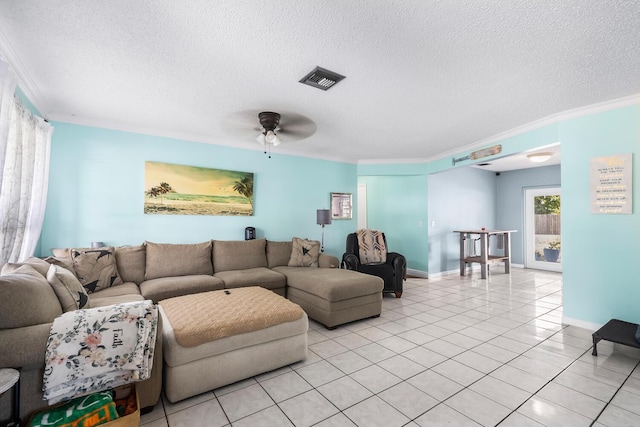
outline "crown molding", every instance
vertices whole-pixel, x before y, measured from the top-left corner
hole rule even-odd
[[[564,121],[603,112],[640,104],[640,93],[573,109],[550,115],[540,119],[512,129],[466,145],[440,153],[438,155],[427,158],[419,159],[408,159],[360,160],[357,164],[407,164],[426,163],[461,154],[468,151],[472,151],[504,140],[522,134],[553,124]]]
[[[48,104],[28,72],[26,68],[10,45],[3,32],[0,29],[0,54],[9,65],[10,68],[16,76],[18,85],[20,89],[43,117],[47,118],[50,111]]]
[[[245,146],[239,146],[236,144],[226,142],[226,140],[220,140],[215,137],[180,131],[164,131],[160,132],[155,128],[143,126],[125,126],[116,122],[108,122],[99,119],[85,118],[79,118],[75,116],[62,115],[53,113],[48,119],[50,121],[111,130],[145,135],[177,140],[177,142],[182,142],[187,141],[228,147],[236,149],[240,149],[264,152],[263,147],[256,143],[250,143]],[[272,150],[272,155],[283,155],[352,164],[357,164],[355,160],[337,156],[317,156],[304,154],[283,148],[281,145]]]

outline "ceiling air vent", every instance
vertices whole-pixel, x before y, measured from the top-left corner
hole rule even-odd
[[[340,81],[346,77],[336,73],[318,66],[311,72],[302,79],[300,81],[301,83],[306,84],[319,89],[327,90],[336,84]]]

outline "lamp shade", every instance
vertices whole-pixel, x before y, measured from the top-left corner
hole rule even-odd
[[[324,225],[331,224],[332,220],[331,215],[331,211],[328,209],[318,209],[317,212],[317,224],[320,225]]]

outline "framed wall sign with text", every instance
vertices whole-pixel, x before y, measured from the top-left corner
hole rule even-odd
[[[332,220],[352,219],[352,214],[353,210],[352,203],[352,193],[335,193],[331,192],[331,210]]]

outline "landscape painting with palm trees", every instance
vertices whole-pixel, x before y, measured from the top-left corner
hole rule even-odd
[[[253,173],[242,172],[146,161],[145,166],[144,214],[195,215],[216,215],[249,216],[253,215]]]

